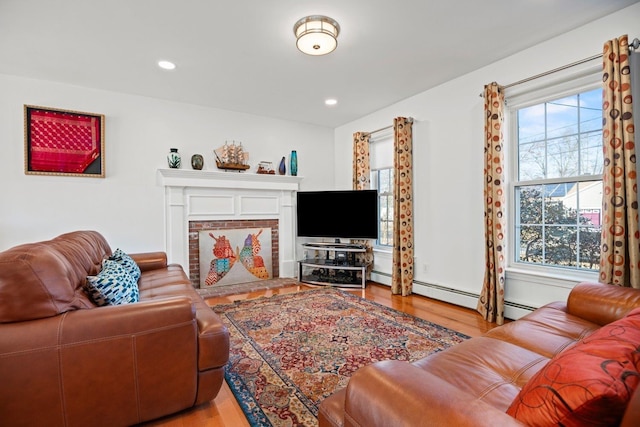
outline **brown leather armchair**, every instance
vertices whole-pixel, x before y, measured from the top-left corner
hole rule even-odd
[[[229,339],[227,329],[194,289],[181,266],[167,264],[165,252],[130,254],[141,269],[141,276],[138,282],[140,301],[132,304],[96,307],[82,288],[85,278],[98,272],[103,258],[113,253],[103,236],[94,231],[76,231],[48,241],[20,245],[0,253],[0,426],[30,425],[65,426],[127,426],[167,415],[213,399],[220,389],[229,353]]]

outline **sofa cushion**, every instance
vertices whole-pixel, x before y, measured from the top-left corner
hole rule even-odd
[[[137,284],[133,277],[127,271],[125,267],[115,261],[105,259],[103,262],[103,269],[95,276],[87,276],[85,288],[93,301],[99,306],[125,304],[139,301],[139,292]]]
[[[118,247],[108,259],[116,262],[125,268],[125,269],[133,278],[136,282],[140,278],[141,272],[140,268],[134,260],[127,254]]]
[[[541,426],[561,425],[568,426],[592,426],[619,425],[629,400],[640,381],[640,353],[637,349],[640,345],[640,309],[636,309],[623,318],[604,326],[551,359],[522,389],[506,412],[528,425]]]
[[[514,322],[509,322],[498,328],[490,329],[485,336],[514,344],[520,347],[525,348],[550,359],[578,341],[599,329],[602,325],[590,322],[576,316],[567,313],[565,304],[561,302],[553,302],[539,308]]]

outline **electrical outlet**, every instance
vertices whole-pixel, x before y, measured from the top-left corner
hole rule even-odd
[[[429,270],[429,265],[425,263],[424,265],[423,263],[423,273],[427,273]]]

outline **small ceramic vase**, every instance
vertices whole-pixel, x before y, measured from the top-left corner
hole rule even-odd
[[[202,155],[198,154],[194,154],[191,158],[191,165],[194,170],[202,170],[204,164],[204,160]]]
[[[169,168],[180,168],[181,164],[181,157],[179,153],[177,148],[172,148],[171,147],[169,155],[168,153],[167,158]]]

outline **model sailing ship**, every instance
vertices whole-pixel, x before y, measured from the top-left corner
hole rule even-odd
[[[227,140],[224,145],[213,152],[216,158],[216,166],[220,169],[242,171],[249,169],[248,161],[249,153],[244,150],[241,142],[237,146],[234,140],[230,145]]]

